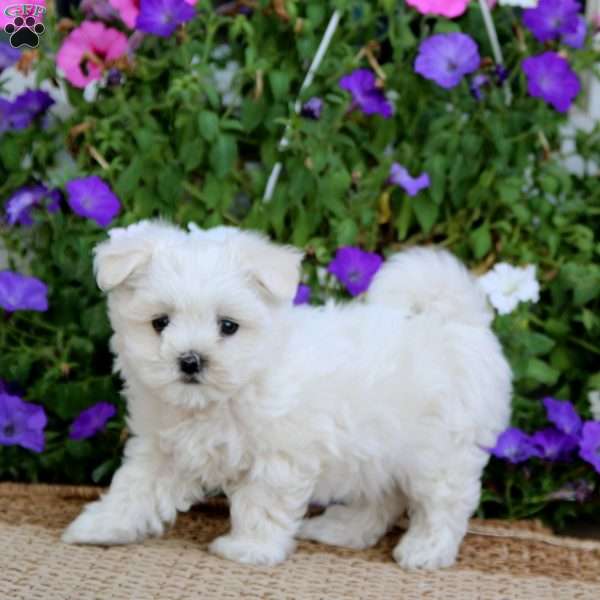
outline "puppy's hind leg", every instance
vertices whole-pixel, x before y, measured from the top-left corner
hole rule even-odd
[[[403,495],[398,491],[385,493],[379,499],[358,499],[345,505],[330,505],[323,514],[319,516],[303,520],[302,524],[297,537],[327,544],[355,549],[364,549],[375,545],[405,511],[406,501]]]

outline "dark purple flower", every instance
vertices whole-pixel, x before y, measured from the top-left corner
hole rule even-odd
[[[308,285],[304,284],[299,284],[297,290],[293,303],[295,305],[300,305],[309,303],[311,295],[311,289]]]
[[[479,68],[481,60],[476,42],[468,35],[461,33],[443,33],[434,35],[424,40],[419,47],[419,52],[414,65],[415,71],[427,79],[432,80],[445,89],[449,89],[455,87],[460,83],[464,76],[475,71]]]
[[[568,61],[555,52],[548,51],[542,54],[524,59],[522,67],[527,77],[528,91],[531,96],[541,98],[551,105],[559,112],[566,112],[569,108],[581,89],[581,84],[576,74],[571,68]]]
[[[578,447],[578,440],[576,436],[567,434],[552,427],[534,433],[530,438],[537,451],[540,458],[552,461],[568,458],[573,451]]]
[[[584,460],[593,465],[596,471],[600,473],[600,421],[588,421],[583,424],[580,443],[579,456]]]
[[[565,401],[557,400],[551,397],[545,397],[543,401],[548,420],[555,425],[558,430],[568,435],[577,436],[581,430],[582,424],[582,420],[572,403]]]
[[[67,197],[67,201],[73,212],[79,215],[93,220],[101,227],[107,227],[115,216],[119,214],[121,206],[120,201],[107,184],[99,176],[90,176],[73,180],[66,184]]]
[[[511,427],[504,431],[498,438],[494,448],[488,450],[495,457],[507,460],[514,464],[526,461],[530,458],[538,456],[537,451],[530,437],[522,431],[516,428]]]
[[[398,163],[393,163],[390,169],[390,173],[388,181],[392,184],[402,187],[409,196],[414,197],[422,190],[428,188],[430,185],[430,176],[425,172],[421,173],[418,177],[413,178],[405,167]]]
[[[21,51],[12,47],[9,43],[0,42],[0,73],[5,69],[11,66],[16,63],[19,59],[21,55]]]
[[[494,73],[497,85],[502,86],[507,79],[509,74],[507,69],[503,65],[499,64],[494,67]]]
[[[20,310],[30,310],[44,312],[48,309],[47,290],[47,286],[37,278],[10,271],[0,271],[0,307],[9,312],[14,312]]]
[[[578,26],[577,19],[582,6],[575,0],[539,0],[537,7],[533,9],[528,9],[523,11],[523,23],[532,33],[539,42],[545,42],[559,37],[564,34],[570,34],[575,32]]]
[[[123,80],[123,76],[122,71],[116,68],[110,68],[106,75],[106,82],[108,86],[112,87],[116,87],[122,84]]]
[[[471,80],[469,87],[471,93],[474,98],[479,101],[483,99],[485,95],[482,89],[487,86],[490,82],[488,76],[484,74],[476,74]]]
[[[564,44],[576,49],[580,49],[584,47],[587,34],[587,24],[585,19],[581,14],[577,18],[577,28],[572,32],[565,33],[561,36],[561,40]]]
[[[42,90],[28,90],[16,97],[9,107],[5,109],[9,127],[10,129],[19,130],[27,128],[33,121],[37,117],[43,114],[55,102],[48,93]]]
[[[392,107],[381,90],[376,87],[376,79],[374,73],[367,69],[358,69],[340,79],[339,84],[341,88],[351,93],[353,101],[351,108],[359,107],[365,115],[371,115],[378,114],[385,118],[390,118],[393,113]]]
[[[342,247],[337,250],[334,260],[329,264],[328,269],[329,273],[335,275],[339,281],[343,284],[351,295],[356,296],[367,290],[374,276],[382,264],[382,259],[378,254],[364,251],[355,247]]]
[[[581,503],[585,502],[590,497],[594,490],[595,486],[592,482],[581,479],[573,482],[569,482],[559,489],[551,493],[547,496],[547,500],[556,500],[575,501]]]
[[[301,115],[305,117],[310,118],[317,120],[320,119],[323,107],[323,102],[321,98],[317,97],[312,97],[303,105],[301,111]]]
[[[60,195],[58,190],[49,191],[44,185],[34,185],[20,188],[8,199],[5,205],[7,223],[12,226],[18,224],[25,226],[29,226],[33,224],[33,220],[31,215],[33,208],[40,205],[44,205],[49,212],[55,212],[59,209]]]
[[[104,428],[107,421],[116,414],[116,410],[115,406],[106,402],[100,402],[81,412],[71,425],[69,432],[70,439],[77,440],[86,439],[93,436]]]
[[[140,0],[140,12],[136,21],[136,29],[152,34],[163,37],[167,37],[171,35],[178,26],[194,18],[196,11],[194,7],[185,2],[185,0]]]
[[[0,98],[0,134],[1,134],[11,129],[10,114],[12,107],[12,102],[2,98]]]
[[[0,445],[10,446],[17,445],[38,453],[43,451],[45,442],[44,435],[44,429],[47,423],[47,418],[43,407],[25,402],[16,396],[0,393]]]

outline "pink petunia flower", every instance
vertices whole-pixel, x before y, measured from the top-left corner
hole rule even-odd
[[[136,22],[140,12],[140,6],[141,0],[109,0],[110,4],[118,13],[123,22],[131,29],[135,29]],[[186,3],[193,6],[196,4],[197,0],[185,0]]]
[[[423,14],[437,15],[452,18],[462,15],[466,10],[470,0],[406,0],[407,4],[413,7]]]
[[[70,83],[77,87],[83,88],[91,82],[100,79],[107,64],[125,55],[128,50],[128,44],[127,37],[122,33],[99,22],[84,21],[81,25],[72,31],[65,39],[57,55],[56,61],[58,66],[65,74]]]

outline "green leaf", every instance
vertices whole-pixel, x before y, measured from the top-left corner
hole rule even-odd
[[[207,141],[213,141],[217,136],[219,132],[219,118],[217,114],[211,111],[203,110],[198,114],[198,124],[200,135]]]
[[[439,212],[438,206],[429,198],[425,196],[416,198],[412,202],[412,207],[415,213],[418,222],[425,233],[428,233],[436,222]]]
[[[289,92],[291,79],[288,72],[279,70],[274,70],[269,73],[269,82],[273,95],[276,100],[281,100],[286,98],[289,96]]]
[[[533,380],[538,383],[545,385],[554,385],[557,381],[560,375],[558,371],[545,362],[540,359],[532,358],[528,362],[525,371],[525,377]]]
[[[227,134],[221,134],[212,147],[210,153],[210,159],[211,165],[214,170],[217,177],[222,178],[226,176],[232,169],[237,159],[237,144],[234,136]]]
[[[482,258],[491,250],[492,241],[488,224],[486,223],[470,233],[469,240],[476,259],[480,260]]]

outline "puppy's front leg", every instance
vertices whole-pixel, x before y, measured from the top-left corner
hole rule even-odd
[[[133,438],[127,442],[123,464],[115,474],[109,490],[100,500],[87,505],[82,512],[63,533],[62,540],[67,543],[98,544],[124,544],[139,541],[148,536],[157,536],[163,533],[165,523],[174,522],[177,509],[186,509],[181,504],[184,496],[182,492],[185,482],[178,480],[177,475],[165,456],[151,439]]]
[[[294,537],[305,513],[314,485],[312,478],[294,469],[288,464],[274,462],[253,469],[246,479],[232,490],[227,490],[230,501],[231,529],[229,533],[214,540],[209,548],[211,552],[225,558],[239,562],[256,565],[274,565],[283,561],[292,553],[295,547]]]

